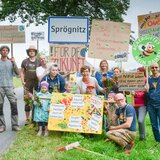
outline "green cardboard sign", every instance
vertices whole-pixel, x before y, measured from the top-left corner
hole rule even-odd
[[[157,37],[149,35],[144,35],[146,36],[142,36],[137,39],[133,44],[132,49],[132,54],[134,58],[136,61],[144,66],[149,66],[159,61],[160,59],[160,41]]]

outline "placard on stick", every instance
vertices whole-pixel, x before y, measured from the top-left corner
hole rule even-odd
[[[124,73],[119,77],[118,78],[119,91],[134,91],[138,90],[142,91],[145,90],[144,85],[145,81],[144,83],[144,73],[142,72],[127,72],[129,73]]]
[[[104,101],[103,96],[99,96],[83,94],[73,94],[57,93],[53,93],[51,100],[50,112],[49,115],[48,128],[49,130],[62,131],[73,132],[90,133],[101,134],[102,132],[102,127],[103,107],[103,103]]]

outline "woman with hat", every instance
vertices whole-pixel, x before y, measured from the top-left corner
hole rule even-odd
[[[37,90],[38,86],[38,80],[36,74],[36,68],[40,66],[39,60],[36,58],[37,52],[37,48],[36,50],[35,46],[31,45],[26,51],[28,56],[28,58],[24,59],[22,62],[21,66],[21,70],[20,74],[22,83],[24,87],[25,92],[24,95],[27,92],[33,93],[33,90]],[[26,105],[25,106],[26,120],[25,125],[28,125],[29,123],[31,107]]]

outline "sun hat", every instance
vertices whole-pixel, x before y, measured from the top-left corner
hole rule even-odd
[[[28,49],[26,49],[27,54],[29,54],[29,50],[35,50],[36,56],[37,54],[37,50],[35,46],[34,45],[30,45]]]

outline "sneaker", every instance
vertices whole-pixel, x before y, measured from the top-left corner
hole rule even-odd
[[[4,132],[6,130],[5,127],[0,127],[0,133]]]
[[[45,131],[44,135],[45,137],[49,135],[48,129],[47,131]]]
[[[39,130],[37,134],[37,136],[41,136],[42,134],[42,130]]]
[[[12,129],[12,131],[20,131],[21,129],[21,128],[17,126],[13,126]]]
[[[26,119],[25,124],[25,126],[30,124],[30,120],[28,119]]]

